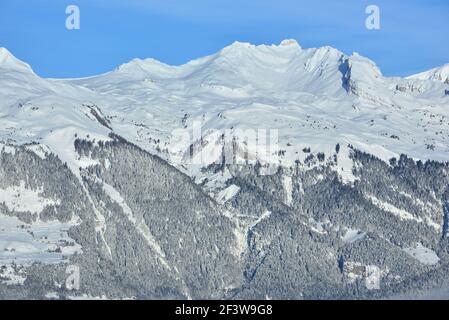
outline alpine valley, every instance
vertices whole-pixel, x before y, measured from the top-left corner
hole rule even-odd
[[[258,45],[236,42],[212,55],[174,67],[152,59],[131,61],[106,74],[80,79],[51,79],[38,77],[29,65],[15,58],[6,48],[0,48],[0,299],[374,299],[449,296],[449,65],[404,78],[384,76],[374,62],[357,54],[348,55],[330,47],[304,49],[294,40],[284,40],[278,45]],[[226,130],[237,133],[246,130],[276,131],[276,148],[261,155],[255,146],[236,134],[231,146],[238,161],[224,161],[225,141],[220,133]],[[176,139],[175,132],[194,132],[199,123],[202,133],[192,139]],[[79,287],[67,286],[67,279],[74,276],[66,270],[79,270]]]

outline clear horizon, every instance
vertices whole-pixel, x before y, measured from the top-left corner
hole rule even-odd
[[[135,58],[153,58],[171,65],[178,65],[216,52],[236,41],[258,44],[277,44],[284,39],[295,39],[303,48],[318,47],[329,45],[347,54],[357,52],[373,60],[386,76],[405,76],[427,70],[449,62],[449,42],[446,35],[449,30],[449,2],[438,0],[427,1],[415,0],[398,3],[384,0],[375,2],[350,0],[338,4],[329,0],[323,1],[319,4],[288,0],[276,4],[272,1],[260,0],[218,2],[202,0],[192,0],[188,4],[181,1],[130,0],[125,3],[115,0],[110,1],[20,0],[12,1],[0,0],[0,47],[5,47],[19,59],[29,63],[37,74],[43,77],[62,78],[85,77],[104,73]],[[365,26],[366,15],[365,10],[372,3],[380,8],[380,30],[368,30]],[[80,30],[68,30],[64,24],[69,15],[65,13],[67,5],[77,5],[80,10]]]

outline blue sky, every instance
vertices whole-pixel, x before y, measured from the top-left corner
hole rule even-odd
[[[213,53],[236,40],[260,44],[279,43],[282,39],[294,38],[304,47],[331,45],[349,54],[355,51],[374,60],[385,75],[407,75],[435,67],[449,62],[449,0],[339,0],[310,1],[292,0],[73,0],[0,0],[0,45],[7,48],[20,59],[30,63],[37,74],[46,77],[77,77],[93,75],[108,71],[136,57],[143,58],[151,57],[170,64],[182,64],[192,59]],[[380,8],[381,30],[366,30],[365,25],[365,7],[373,3]],[[65,29],[66,7],[71,4],[78,5],[81,13],[81,30],[69,30]]]

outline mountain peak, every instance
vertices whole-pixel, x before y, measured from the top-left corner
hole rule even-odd
[[[249,49],[257,47],[256,46],[248,42],[244,42],[236,41],[231,44],[223,48],[220,52],[222,53],[226,53],[244,51],[245,49]]]
[[[358,65],[358,66],[366,75],[370,75],[376,78],[378,78],[382,76],[382,72],[381,71],[374,61],[366,57],[361,55],[357,52],[353,52],[353,54],[349,57],[349,61],[353,66]]]
[[[285,39],[280,42],[279,46],[286,47],[294,47],[301,48],[301,47],[298,42],[294,39]]]
[[[0,47],[0,64],[4,63],[7,60],[14,58],[12,54],[6,48],[2,47]]]
[[[251,50],[258,49],[264,50],[264,48],[270,48],[278,50],[290,49],[294,49],[300,51],[301,47],[298,42],[294,39],[285,39],[280,42],[279,45],[274,44],[270,46],[271,45],[260,44],[262,45],[255,45],[248,42],[244,42],[236,41],[230,45],[223,48],[220,52],[223,53],[236,52],[240,52],[245,51],[249,49]]]
[[[18,59],[7,49],[3,47],[0,47],[0,68],[4,68],[11,69],[26,71],[32,71],[31,67],[26,63]]]
[[[152,58],[143,59],[135,58],[130,61],[119,66],[117,69],[120,73],[126,73],[131,75],[134,77],[145,77],[149,75],[156,76],[161,76],[166,75],[174,71],[176,67],[171,66]]]
[[[449,63],[446,64],[432,69],[424,72],[413,75],[408,77],[408,79],[426,80],[430,80],[437,81],[449,84]]]

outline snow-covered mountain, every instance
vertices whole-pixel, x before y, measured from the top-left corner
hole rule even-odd
[[[445,161],[449,159],[447,108],[449,97],[444,79],[446,67],[403,79],[383,77],[374,62],[355,53],[349,56],[331,47],[304,49],[294,40],[285,40],[279,45],[254,45],[236,42],[213,55],[178,66],[169,66],[152,59],[135,59],[106,74],[83,79],[69,80],[41,79],[33,73],[30,67],[14,58],[6,49],[2,49],[1,67],[2,113],[9,116],[4,118],[0,137],[5,141],[29,142],[45,139],[46,135],[42,130],[41,119],[46,119],[46,130],[57,129],[65,119],[72,126],[99,128],[93,131],[106,131],[94,121],[86,122],[82,104],[98,106],[111,123],[110,127],[117,133],[148,150],[167,149],[166,158],[176,159],[176,152],[184,152],[190,145],[170,147],[173,130],[201,122],[206,141],[207,130],[231,128],[278,129],[280,146],[285,152],[282,161],[291,162],[304,159],[307,155],[299,151],[308,146],[315,152],[329,153],[337,143],[352,145],[387,160],[402,153],[418,159],[432,159]],[[443,83],[422,80],[440,78]],[[49,118],[58,117],[53,124]]]
[[[153,59],[135,59],[108,73],[82,79],[44,79],[35,74],[29,65],[17,59],[6,49],[0,49],[0,218],[3,227],[0,231],[0,263],[4,262],[7,287],[3,288],[0,275],[0,296],[11,296],[11,285],[23,282],[34,274],[44,277],[50,265],[58,270],[61,261],[77,261],[86,266],[86,272],[101,276],[90,278],[83,294],[117,297],[202,297],[346,297],[355,283],[364,277],[358,271],[375,266],[389,279],[384,295],[412,290],[411,278],[432,271],[437,278],[446,271],[449,198],[447,162],[449,158],[449,100],[448,65],[405,78],[383,76],[374,62],[356,53],[348,55],[330,47],[304,49],[294,40],[284,40],[278,45],[258,45],[236,42],[216,53],[178,66],[170,66]],[[276,130],[274,147],[262,153],[243,131],[268,133]],[[227,149],[224,132],[232,133],[231,148],[246,166],[222,161]],[[301,274],[293,286],[309,283],[310,287],[285,292],[270,281],[291,283],[292,274]],[[279,261],[274,258],[281,251],[292,271],[276,281]],[[196,248],[201,265],[190,265],[186,249]],[[322,295],[311,287],[316,279],[322,279],[328,293]],[[125,284],[107,279],[119,270],[127,274]],[[286,255],[283,245],[293,252],[314,251],[311,256]],[[158,275],[150,285],[143,280],[146,269]],[[191,276],[202,272],[214,284],[210,286]],[[132,277],[128,260],[139,267],[139,277]],[[142,240],[144,244],[136,249],[130,243]],[[44,262],[43,268],[29,265],[35,262]],[[189,135],[187,139],[179,139],[179,132]],[[49,241],[34,237],[40,232]],[[316,253],[323,259],[317,262],[312,259]],[[23,222],[28,226],[17,232]],[[129,235],[119,239],[118,233]]]

